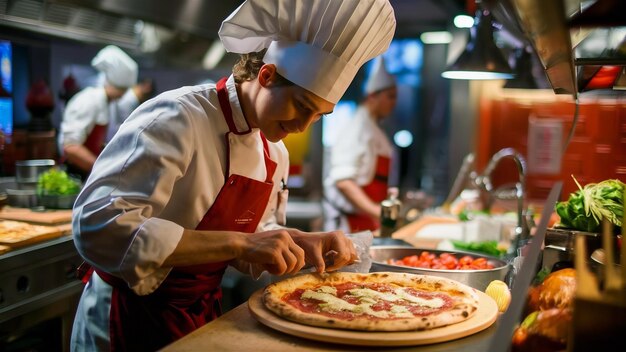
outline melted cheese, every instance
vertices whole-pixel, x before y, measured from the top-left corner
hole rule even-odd
[[[444,301],[440,298],[426,299],[414,296],[408,293],[402,288],[396,288],[393,293],[391,292],[380,292],[366,288],[361,288],[359,289],[353,289],[349,290],[350,294],[356,297],[371,297],[371,298],[384,300],[389,302],[408,301],[415,304],[432,308],[438,308],[444,305]]]
[[[436,298],[428,300],[413,296],[408,293],[402,288],[395,289],[394,292],[380,292],[366,288],[352,289],[348,291],[351,296],[355,297],[359,300],[359,304],[353,304],[337,297],[336,298],[337,291],[335,287],[327,286],[322,286],[314,290],[305,290],[300,298],[307,299],[314,299],[323,302],[319,306],[320,309],[328,312],[334,312],[345,311],[360,314],[366,314],[380,318],[387,318],[391,316],[399,318],[410,318],[414,316],[405,306],[391,303],[390,312],[384,311],[375,311],[370,307],[381,300],[389,302],[396,302],[407,301],[418,305],[436,308],[441,307],[444,303],[442,299]]]

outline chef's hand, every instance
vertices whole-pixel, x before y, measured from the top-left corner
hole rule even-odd
[[[342,267],[353,263],[358,258],[352,241],[340,231],[306,233],[295,229],[288,229],[288,230],[296,244],[304,250],[306,263],[315,266],[318,273],[335,271]],[[330,265],[326,267],[328,261]]]
[[[293,274],[297,273],[305,264],[305,251],[294,242],[291,235],[287,229],[282,229],[249,234],[243,237],[246,239],[240,247],[240,252],[237,259],[250,263],[259,265],[273,275]]]

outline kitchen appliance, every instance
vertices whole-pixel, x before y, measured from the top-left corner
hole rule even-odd
[[[373,262],[370,272],[379,272],[383,271],[398,272],[404,272],[416,274],[440,276],[455,280],[479,290],[484,291],[489,283],[494,280],[501,280],[503,281],[509,270],[509,265],[504,261],[496,258],[468,252],[458,251],[444,251],[429,249],[424,249],[401,246],[374,246],[370,248],[370,252]],[[458,258],[468,255],[474,258],[482,257],[487,258],[488,262],[494,266],[494,269],[472,270],[450,270],[423,268],[386,264],[387,259],[401,259],[407,256],[420,255],[423,251],[427,251],[438,256],[443,253],[449,253]]]
[[[12,250],[0,256],[0,350],[12,350],[18,345],[23,350],[69,351],[69,340],[75,311],[83,286],[82,282],[75,277],[75,269],[82,261],[75,248],[71,236],[63,236],[54,239]]]

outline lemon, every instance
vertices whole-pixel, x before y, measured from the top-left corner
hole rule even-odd
[[[506,283],[502,281],[498,280],[494,280],[490,282],[485,291],[487,295],[494,299],[498,307],[499,312],[505,312],[509,305],[511,301],[511,294],[509,289]]]

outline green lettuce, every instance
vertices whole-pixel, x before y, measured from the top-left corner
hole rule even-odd
[[[79,181],[70,177],[65,171],[55,168],[53,168],[48,171],[40,175],[38,179],[37,192],[40,195],[74,195],[79,193],[81,185]]]
[[[624,200],[625,184],[619,180],[615,179],[606,180],[598,183],[591,183],[581,187],[577,180],[572,176],[577,185],[579,190],[571,194],[567,201],[557,203],[555,209],[561,220],[561,225],[565,227],[588,232],[599,232],[601,223],[603,218],[607,219],[613,224],[618,227],[622,227],[622,220],[624,209]]]

